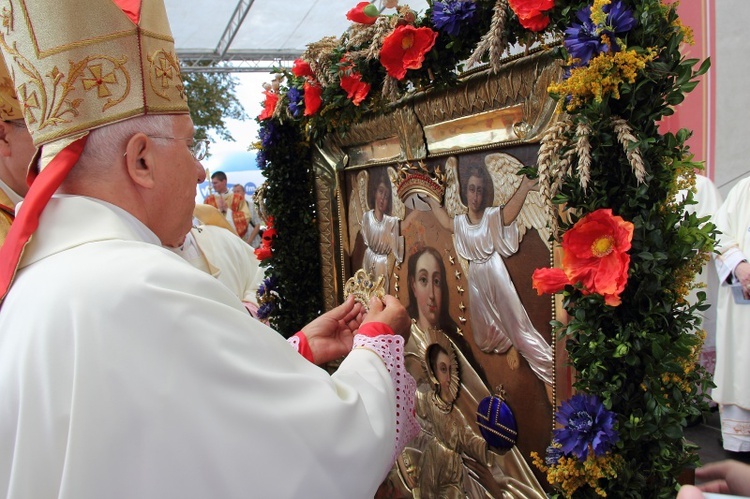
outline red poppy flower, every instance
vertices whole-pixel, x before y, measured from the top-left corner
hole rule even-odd
[[[560,291],[566,284],[580,284],[585,294],[595,293],[604,296],[607,305],[616,306],[621,303],[620,294],[624,289],[627,281],[630,257],[626,251],[630,250],[634,226],[620,217],[612,215],[612,209],[600,209],[585,216],[563,235],[562,249],[563,253],[562,269],[537,269],[532,278],[533,286],[540,294]],[[562,273],[568,278],[566,283]]]
[[[273,242],[274,238],[277,236],[277,232],[275,228],[270,226],[263,231],[262,241],[263,239],[263,244],[269,245],[270,246]]]
[[[262,245],[257,248],[254,251],[256,258],[260,261],[262,261],[272,257],[272,251],[271,247]]]
[[[539,295],[556,293],[562,290],[566,285],[571,284],[564,270],[559,268],[541,268],[534,270],[532,278],[532,287],[537,290]]]
[[[347,92],[347,97],[352,101],[355,106],[358,106],[366,97],[371,89],[371,84],[362,82],[362,75],[358,73],[353,73],[349,75],[341,76],[340,83],[341,88]]]
[[[535,32],[543,31],[549,24],[549,17],[544,13],[554,7],[554,0],[509,0],[509,4],[511,8],[517,16],[521,25],[525,28]]]
[[[340,59],[340,87],[347,92],[347,96],[357,107],[367,96],[372,86],[368,83],[362,82],[362,75],[354,70],[353,64],[346,56]]]
[[[322,96],[322,87],[316,83],[305,82],[303,89],[304,89],[305,110],[304,115],[308,117],[317,113],[322,103],[321,94]]]
[[[272,117],[278,101],[279,96],[274,92],[267,90],[263,92],[266,96],[264,103],[264,108],[258,117],[259,120],[265,120]]]
[[[347,12],[346,17],[348,20],[359,23],[369,25],[374,24],[378,17],[377,13],[378,11],[376,6],[370,7],[371,3],[369,2],[360,2],[353,8]]]
[[[399,25],[384,40],[380,55],[380,61],[389,75],[401,81],[405,76],[407,69],[420,69],[426,55],[433,47],[438,33],[427,27],[416,28],[410,25]]]
[[[294,62],[292,70],[293,74],[298,77],[307,77],[314,78],[314,74],[309,63],[298,57]]]

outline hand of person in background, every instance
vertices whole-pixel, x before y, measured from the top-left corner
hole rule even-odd
[[[739,282],[741,283],[744,296],[746,299],[750,298],[750,263],[746,262],[741,262],[734,268],[734,273]]]
[[[705,482],[698,486],[702,491],[707,492],[730,494],[742,496],[750,496],[750,465],[734,460],[725,460],[718,462],[708,464],[696,470],[696,479]]]
[[[361,304],[356,302],[353,296],[349,296],[344,303],[320,316],[312,321],[302,329],[311,350],[316,364],[322,364],[340,358],[351,351],[353,343],[353,336],[363,321],[363,308]]]
[[[407,312],[403,305],[393,296],[389,295],[385,295],[382,300],[376,297],[371,298],[369,305],[370,307],[369,312],[366,314],[362,324],[370,322],[380,322],[386,324],[392,329],[394,333],[404,338],[404,343],[408,342],[410,333],[411,321]]]
[[[696,479],[705,482],[695,486],[682,486],[676,499],[701,499],[705,497],[703,492],[726,494],[738,496],[750,496],[750,465],[733,460],[726,460],[706,465],[696,470]]]

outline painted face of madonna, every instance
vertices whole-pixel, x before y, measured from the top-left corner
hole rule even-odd
[[[444,278],[441,272],[439,264],[435,256],[428,252],[426,252],[418,258],[416,265],[415,274],[411,283],[413,293],[417,302],[419,315],[418,320],[418,326],[425,331],[432,327],[439,327],[440,307],[442,296],[442,282]]]

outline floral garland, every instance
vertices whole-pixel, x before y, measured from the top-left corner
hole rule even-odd
[[[565,341],[569,362],[576,372],[575,397],[561,404],[552,443],[545,457],[535,456],[535,462],[558,493],[565,496],[674,497],[680,472],[697,464],[697,453],[682,437],[685,421],[706,409],[704,395],[711,382],[696,360],[702,343],[697,312],[705,309],[703,293],[696,304],[685,301],[695,273],[707,260],[713,248],[714,227],[684,209],[694,202],[692,191],[680,202],[676,192],[693,187],[695,164],[685,143],[691,132],[661,133],[658,126],[697,84],[709,63],[682,58],[679,47],[693,38],[677,16],[677,6],[657,0],[435,0],[421,17],[407,6],[386,2],[389,15],[363,1],[346,14],[353,24],[340,38],[330,37],[311,44],[291,72],[281,71],[281,79],[266,88],[264,111],[259,118],[262,128],[294,125],[300,130],[299,141],[317,140],[332,132],[342,132],[365,116],[383,112],[400,99],[423,88],[453,85],[464,66],[485,63],[495,71],[510,44],[528,45],[555,37],[564,43],[554,49],[565,71],[564,78],[547,89],[559,103],[561,114],[542,139],[536,168],[526,168],[523,173],[538,178],[541,195],[547,200],[553,237],[562,244],[562,268],[536,270],[532,282],[539,293],[561,293],[568,321],[554,324],[559,338]],[[294,145],[278,142],[263,148],[262,154]],[[268,170],[282,166],[263,159]],[[315,214],[303,214],[311,223]]]

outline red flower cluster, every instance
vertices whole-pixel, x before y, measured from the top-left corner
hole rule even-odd
[[[304,92],[305,109],[304,116],[310,116],[317,113],[322,104],[322,100],[321,98],[323,89],[317,81],[311,81],[306,81],[303,88]]]
[[[549,18],[545,12],[553,8],[555,0],[509,0],[509,5],[518,18],[521,25],[525,28],[535,32],[539,32],[545,29],[549,24]]]
[[[299,58],[294,61],[293,65],[292,72],[296,77],[301,77],[314,78],[314,74],[311,67],[309,63],[300,58]]]
[[[310,116],[316,114],[322,104],[322,87],[316,79],[313,71],[309,63],[300,58],[294,61],[292,72],[296,77],[305,77],[305,82],[303,86],[305,109],[304,116]]]
[[[257,260],[262,261],[272,257],[272,249],[273,243],[277,235],[276,229],[273,226],[273,217],[269,217],[267,227],[263,232],[261,245],[254,250]]]
[[[371,87],[369,83],[362,82],[362,75],[355,71],[351,62],[345,57],[341,59],[340,74],[340,87],[347,92],[347,98],[351,100],[356,107],[367,97]]]
[[[258,115],[258,119],[262,121],[272,117],[273,114],[279,99],[279,95],[275,92],[271,90],[266,90],[263,92],[266,96],[264,103],[264,107],[259,116]]]
[[[612,216],[612,209],[599,209],[585,216],[563,235],[562,249],[564,253],[563,257],[562,268],[547,268],[535,270],[532,279],[533,286],[539,294],[560,292],[567,284],[581,284],[584,294],[599,294],[603,296],[607,305],[616,306],[621,303],[620,294],[624,289],[627,282],[630,257],[627,252],[631,247],[634,225],[618,216]]]
[[[378,17],[378,11],[377,7],[369,2],[364,1],[359,3],[353,8],[347,12],[346,17],[349,21],[370,25],[375,23]]]
[[[421,68],[426,55],[434,46],[438,33],[427,26],[418,28],[408,24],[398,26],[384,39],[380,54],[380,61],[389,76],[401,81],[406,75],[407,69],[417,69]]]

